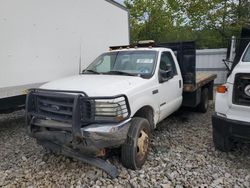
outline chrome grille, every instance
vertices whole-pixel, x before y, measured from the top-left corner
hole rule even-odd
[[[74,98],[66,97],[52,97],[40,95],[36,97],[36,107],[37,113],[43,116],[46,116],[46,118],[50,118],[56,120],[68,122],[70,122],[72,121],[73,111],[74,102]]]

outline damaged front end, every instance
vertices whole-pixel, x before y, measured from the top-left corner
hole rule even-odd
[[[97,156],[103,155],[105,149],[110,149],[119,147],[125,142],[130,125],[130,110],[128,100],[126,96],[122,95],[111,97],[88,97],[84,92],[35,89],[31,89],[27,95],[26,104],[26,120],[29,134],[33,137],[37,139],[38,143],[49,149],[91,164],[103,169],[114,178],[117,174],[117,170],[114,166],[98,158]]]

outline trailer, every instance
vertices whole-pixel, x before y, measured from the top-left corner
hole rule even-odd
[[[115,45],[123,43],[129,44],[129,29],[128,12],[125,7],[111,0],[106,0],[102,1],[96,0],[40,0],[36,1],[32,0],[21,1],[17,0],[0,0],[0,7],[0,85],[0,110],[12,109],[24,105],[26,90],[30,88],[37,87],[46,82],[63,77],[77,74],[89,64],[98,54],[107,49],[110,44]]]

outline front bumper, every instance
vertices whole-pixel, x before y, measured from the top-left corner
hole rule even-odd
[[[61,122],[57,122],[50,120],[43,120],[34,118],[31,122],[30,126],[32,126],[34,131],[30,133],[32,137],[36,138],[41,145],[46,145],[46,147],[50,147],[47,144],[52,143],[65,147],[76,149],[85,154],[92,155],[97,155],[100,149],[107,148],[114,148],[118,147],[123,144],[126,140],[128,131],[130,126],[130,119],[124,121],[118,124],[94,124],[84,127],[80,129],[81,135],[77,137],[77,140],[74,140],[72,133],[66,130],[56,130],[58,129],[53,130],[54,126],[51,125],[57,125],[57,127],[60,127]],[[52,128],[53,126],[52,130],[41,129],[41,127]],[[62,125],[66,128],[65,124]],[[36,132],[36,128],[39,128]],[[54,148],[49,148],[52,149]]]
[[[212,121],[213,129],[217,131],[220,135],[224,135],[230,137],[244,139],[250,139],[250,122],[246,122],[234,120],[229,119],[225,117],[217,116],[219,115],[215,114],[212,117]]]

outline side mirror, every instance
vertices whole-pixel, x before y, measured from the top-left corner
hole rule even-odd
[[[227,59],[224,59],[222,60],[224,64],[225,65],[228,72],[230,72],[232,68],[233,63],[234,62]]]
[[[84,71],[83,69],[81,73],[84,74],[84,73],[86,69],[84,69]]]
[[[160,68],[159,75],[159,82],[162,83],[167,81],[171,79],[172,77],[173,79],[173,72],[171,66],[167,66],[167,70],[165,71],[166,70],[161,70]]]
[[[236,52],[236,41],[237,41],[235,36],[232,36],[232,38],[230,42],[228,43],[229,45],[228,44],[226,59],[221,60],[224,62],[224,63],[226,67],[228,72],[232,72],[231,71],[233,64],[233,62],[235,58]]]

